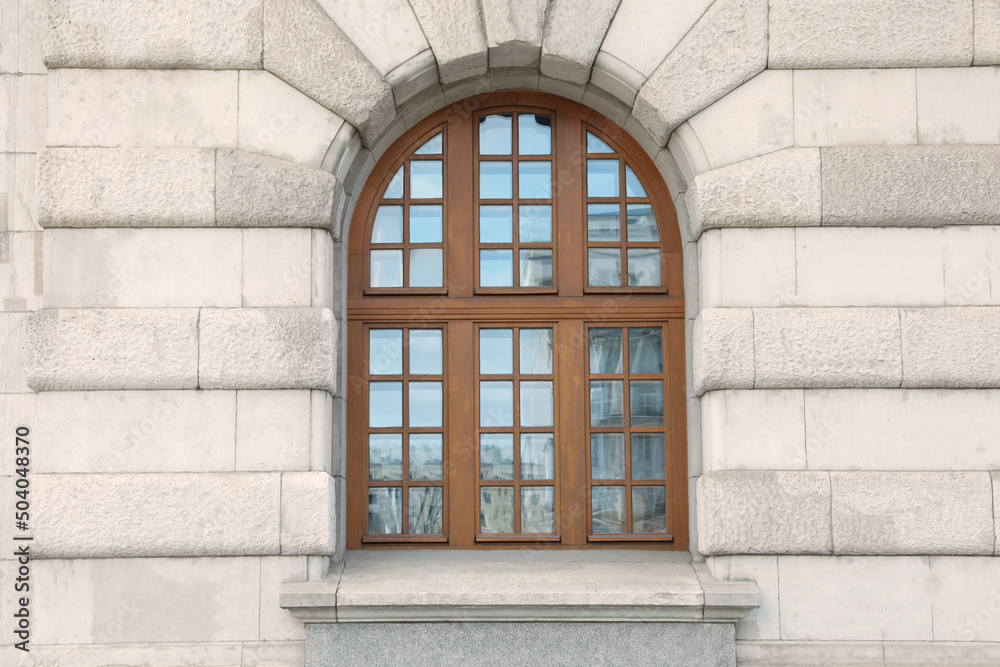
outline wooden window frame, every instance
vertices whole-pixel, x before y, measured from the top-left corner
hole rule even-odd
[[[688,549],[688,510],[682,245],[671,197],[652,161],[630,136],[604,116],[580,104],[542,93],[506,91],[468,99],[433,113],[397,140],[378,162],[358,198],[349,233],[347,356],[346,524],[348,548],[600,548]],[[444,330],[444,536],[367,536],[368,328],[440,328]],[[479,480],[477,331],[481,328],[553,328],[554,368],[556,535],[480,535],[479,486],[491,484]],[[591,533],[588,327],[663,327],[665,427],[666,453],[667,534],[595,535]],[[536,158],[553,160],[553,287],[478,288],[478,115],[509,112],[548,114],[552,119],[552,156]],[[383,192],[397,169],[408,163],[416,149],[443,129],[443,288],[368,288],[371,227]],[[661,285],[657,287],[588,287],[587,281],[586,158],[601,156],[620,159],[621,243],[624,261],[625,247],[658,246],[661,254]],[[660,242],[651,245],[626,242],[624,168],[629,164],[645,190],[658,224]],[[602,138],[616,153],[587,155],[587,130]],[[512,243],[515,274],[519,271],[517,225]],[[514,129],[511,162],[520,161]],[[627,283],[627,265],[622,263],[622,281]],[[518,200],[511,199],[516,221]],[[517,167],[512,173],[516,197]]]

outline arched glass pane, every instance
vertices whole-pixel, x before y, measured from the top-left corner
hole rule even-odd
[[[512,114],[494,114],[480,118],[479,133],[479,154],[484,155],[510,155],[512,151]]]
[[[397,243],[403,243],[403,207],[395,205],[384,205],[378,207],[372,231],[372,244]]]
[[[625,178],[626,186],[626,196],[631,197],[646,197],[647,195],[638,178],[630,166],[626,164],[625,169],[626,174]]]
[[[404,175],[404,170],[401,166],[396,172],[389,184],[383,197],[385,199],[399,199],[403,198]]]
[[[614,153],[614,150],[603,141],[592,133],[588,132],[587,135],[587,153]]]
[[[438,155],[442,153],[443,145],[443,134],[439,133],[430,139],[414,152],[415,155]]]

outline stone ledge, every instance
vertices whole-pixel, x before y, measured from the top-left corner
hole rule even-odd
[[[687,553],[654,552],[512,551],[476,552],[413,551],[352,551],[321,581],[284,585],[279,604],[307,623],[372,623],[466,621],[569,621],[652,621],[733,623],[761,604],[755,583],[717,581],[705,570],[696,571]]]

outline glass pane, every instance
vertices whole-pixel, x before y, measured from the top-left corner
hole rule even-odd
[[[443,473],[443,459],[442,434],[410,434],[408,443],[409,469],[409,479],[414,481],[429,480],[441,480]]]
[[[613,381],[590,381],[590,398],[591,426],[604,427],[622,426],[624,414],[623,382],[619,380]]]
[[[513,258],[511,250],[480,250],[480,286],[487,287],[509,287],[513,285]]]
[[[555,501],[554,487],[521,487],[521,521],[520,532],[530,534],[553,534],[555,530]]]
[[[443,390],[441,382],[409,382],[409,427],[441,427],[443,410]]]
[[[593,486],[591,490],[592,494],[592,523],[593,533],[624,533],[626,512],[624,487],[610,486]]]
[[[480,425],[484,427],[504,427],[513,425],[513,383],[509,381],[480,381]]]
[[[665,487],[632,487],[632,532],[637,533],[666,533],[666,500]]]
[[[441,287],[443,283],[442,272],[443,252],[441,248],[410,249],[409,282],[409,287]]]
[[[408,534],[441,534],[443,530],[443,495],[441,487],[411,487],[409,491],[408,506]]]
[[[442,331],[438,329],[418,330],[409,330],[409,373],[416,375],[437,375],[442,373],[443,345]]]
[[[664,437],[663,433],[651,433],[647,434],[631,434],[631,471],[633,480],[665,480],[665,458]]]
[[[662,343],[662,330],[658,328],[630,328],[629,333],[629,346],[630,374],[658,374],[663,372]]]
[[[519,218],[518,222],[519,238],[520,243],[548,243],[552,241],[552,205],[544,205],[530,204],[519,206]]]
[[[370,329],[369,334],[369,375],[402,375],[402,362],[403,352],[402,341],[403,331],[398,329]]]
[[[522,114],[518,116],[518,135],[519,155],[547,155],[551,153],[551,117],[538,115]]]
[[[620,241],[621,234],[620,229],[620,204],[588,204],[588,219],[587,223],[588,235],[588,241],[592,242],[607,241]]]
[[[619,160],[598,160],[592,159],[587,161],[587,197],[619,197]]]
[[[615,151],[603,141],[588,131],[587,136],[587,149],[588,153],[612,153]]]
[[[402,166],[401,166],[394,175],[389,184],[383,196],[384,199],[399,199],[403,198],[404,170]]]
[[[370,488],[368,494],[368,533],[373,535],[380,534],[400,534],[402,530],[402,488]]]
[[[514,480],[514,445],[513,434],[480,434],[480,480]]]
[[[369,434],[369,481],[402,480],[402,434]]]
[[[650,204],[627,204],[627,240],[631,242],[655,242],[659,240],[658,229],[654,215]]]
[[[402,427],[402,382],[370,382],[369,387],[369,425],[373,428],[387,427],[392,428]]]
[[[480,155],[510,155],[512,150],[512,119],[511,114],[495,114],[480,118],[479,134],[480,150]]]
[[[512,206],[506,205],[481,205],[479,227],[480,243],[513,243],[513,219]]]
[[[520,162],[518,167],[519,191],[518,195],[520,199],[546,199],[552,196],[551,162]]]
[[[402,287],[402,268],[403,250],[372,250],[370,254],[370,283],[372,287]]]
[[[480,162],[480,191],[479,195],[481,199],[510,199],[512,195],[512,162]]]
[[[513,329],[480,329],[479,334],[480,345],[479,350],[479,368],[481,374],[513,374]]]
[[[543,250],[539,249],[526,250],[522,249],[520,255],[519,285],[523,287],[550,287],[554,286],[552,251],[547,249]]]
[[[625,164],[625,170],[626,174],[625,178],[626,188],[626,197],[646,197],[647,195],[638,178],[629,165]]]
[[[520,329],[519,334],[519,368],[521,374],[552,374],[553,347],[552,329]]]
[[[389,243],[403,243],[403,207],[396,205],[383,205],[378,207],[372,230],[372,244]]]
[[[480,532],[486,534],[514,533],[514,487],[481,487],[480,508],[481,521]]]
[[[545,427],[553,425],[553,381],[520,381],[520,418],[521,426],[530,427]]]
[[[409,225],[410,243],[442,243],[442,205],[411,205],[410,210]]]
[[[443,187],[442,162],[437,160],[410,161],[410,197],[416,199],[439,198],[443,197]]]
[[[622,329],[591,329],[589,333],[590,359],[590,372],[594,374],[617,374],[623,372],[622,351]]]
[[[630,381],[630,422],[633,427],[654,426],[662,426],[664,422],[664,413],[663,390],[662,381]]]
[[[659,286],[661,282],[660,253],[659,249],[634,249],[630,248],[627,252],[628,272],[628,286]]]
[[[621,287],[621,253],[617,248],[607,249],[590,248],[588,252],[588,282],[589,286],[608,287]]]
[[[543,480],[554,479],[554,434],[521,434],[520,451],[521,479],[526,480]]]
[[[624,435],[620,433],[611,434],[595,433],[591,435],[591,479],[625,479],[624,441]]]
[[[443,145],[443,134],[439,133],[429,140],[413,153],[417,155],[436,155],[442,153]]]

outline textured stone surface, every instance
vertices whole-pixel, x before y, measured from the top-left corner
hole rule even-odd
[[[57,69],[49,71],[48,120],[46,140],[48,146],[203,147],[237,147],[237,97],[238,73],[234,71],[156,70]]]
[[[880,308],[849,309],[843,308],[754,308],[755,386],[759,388],[888,387],[900,386],[901,374],[899,314],[896,309]]]
[[[918,134],[920,144],[1000,144],[1000,68],[975,67],[971,68],[937,68],[917,69],[916,74]],[[999,9],[1000,3],[994,3]]]
[[[260,0],[194,0],[177,5],[150,0],[140,0],[124,3],[107,3],[100,0],[48,0],[48,29],[42,30],[44,59],[46,67],[247,69],[260,68],[262,53]]]
[[[394,103],[389,84],[328,15],[312,0],[264,0],[264,68],[278,76],[328,108],[358,129],[366,144],[370,145],[388,125],[394,116]]]
[[[330,228],[334,213],[342,203],[343,191],[333,174],[269,157],[239,151],[219,150],[217,164],[216,207],[217,222],[221,226],[258,227],[291,226],[308,226]]]
[[[234,392],[208,391],[151,391],[63,392],[41,392],[38,396],[38,414],[33,469],[38,473],[195,472],[227,471],[233,469],[236,438],[236,397]]]
[[[316,169],[320,168],[333,140],[344,124],[341,118],[269,72],[257,71],[240,71],[239,77],[238,149],[263,154],[298,163]]]
[[[639,91],[633,113],[661,146],[665,144],[671,132],[688,118],[765,69],[768,50],[767,25],[768,6],[766,0],[717,0],[652,74]]]
[[[261,558],[111,558],[34,561],[31,572],[38,584],[33,604],[32,655],[43,646],[63,649],[52,664],[81,664],[87,667],[112,664],[193,665],[240,665],[238,650],[234,661],[226,656],[210,655],[205,660],[206,646],[186,654],[184,646],[169,645],[176,642],[226,642],[256,640],[259,634]],[[160,645],[144,649],[141,644],[152,642]],[[92,653],[79,645],[95,645]],[[186,662],[201,657],[205,662]],[[52,613],[35,613],[50,609]]]
[[[67,307],[185,307],[204,306],[239,307],[241,278],[241,230],[195,229],[51,229],[45,235],[45,306],[50,308]],[[295,230],[308,234],[310,230]]]
[[[540,71],[546,76],[583,85],[589,78],[592,65],[613,16],[619,4],[619,0],[600,0],[596,2],[585,0],[554,0],[549,7],[541,49]]]
[[[972,3],[946,0],[837,0],[833,2],[812,2],[808,0],[771,0],[769,18],[770,68],[792,68],[933,67],[971,64],[973,53]]]
[[[806,70],[793,72],[796,106],[794,137],[796,146],[896,145],[917,143],[917,99],[914,72],[909,69],[893,70]]]
[[[487,71],[488,56],[486,35],[479,3],[475,0],[411,0],[411,4],[437,60],[441,83],[448,83],[483,74]]]
[[[807,226],[820,224],[822,205],[821,192],[820,155],[817,149],[786,149],[695,176],[685,197],[691,220],[692,235],[697,238],[705,229],[727,227]]]
[[[334,478],[325,472],[286,472],[281,475],[281,554],[286,555],[312,555],[316,556],[331,555],[336,551],[337,528],[336,523],[338,498]]]
[[[280,482],[278,473],[230,473],[200,474],[35,475],[31,488],[36,497],[34,533],[38,555],[47,558],[258,555],[277,554],[279,549],[279,522]]]
[[[41,153],[38,159],[38,192],[39,224],[45,227],[129,227],[158,226],[209,226],[214,225],[215,151],[206,149],[100,148],[56,148]]]
[[[753,314],[750,309],[707,309],[702,311],[694,325],[693,336],[693,390],[697,396],[709,390],[723,388],[732,389],[754,387],[754,331]]]
[[[482,0],[482,10],[488,45],[489,64],[491,68],[514,67],[536,67],[539,63],[543,27],[545,22],[549,0]]]
[[[413,11],[406,0],[316,0],[319,4],[333,19],[350,40],[380,72],[384,75],[417,54],[428,49],[428,43]]]
[[[639,85],[649,76],[698,20],[711,4],[713,0],[621,0],[606,37],[601,45],[601,53],[612,56],[635,70],[641,77]]]
[[[791,390],[730,390],[709,392],[701,398],[702,444],[704,451],[704,471],[727,470],[786,470],[805,469],[806,463],[803,392]]]
[[[927,557],[783,557],[778,557],[779,591],[781,606],[781,638],[787,641],[810,640],[885,641],[889,643],[904,640],[931,640],[933,636],[932,611],[933,601],[931,575]],[[822,659],[819,664],[830,664]]]
[[[474,664],[522,664],[537,661],[550,664],[653,664],[667,654],[678,663],[695,667],[736,667],[734,630],[731,624],[659,623],[551,623],[535,624],[510,622],[506,623],[405,623],[383,624],[346,623],[307,625],[307,664],[333,664],[341,660],[348,664],[400,664],[415,650],[429,664],[455,666]]]
[[[37,391],[49,390],[192,389],[198,385],[198,311],[194,309],[46,309],[29,317],[25,341],[26,358],[25,373],[29,386]]]
[[[805,392],[805,434],[810,468],[823,470],[1000,470],[1000,390],[870,390],[844,389],[840,390],[810,390]]]
[[[831,477],[832,519],[834,552],[839,554],[902,555],[913,554],[956,555],[992,555],[994,548],[993,502],[991,480],[988,472],[832,472]]]
[[[634,103],[638,91],[646,80],[646,76],[627,63],[604,50],[600,50],[595,58],[591,74],[591,81],[592,85],[618,102],[631,107]]]
[[[940,309],[901,309],[903,369],[903,387],[1000,387],[1000,309],[987,307],[969,307]]]
[[[238,391],[236,402],[236,470],[308,470],[310,461],[310,392],[306,390],[276,390],[272,391]]]
[[[830,501],[829,474],[817,472],[781,472],[729,471],[705,473],[697,482],[699,551],[705,555],[742,554],[824,554],[831,552]]]
[[[337,361],[334,351],[337,347],[337,327],[330,310],[315,308],[246,308],[242,309],[202,309],[199,330],[199,378],[201,388],[265,389],[334,389]]]
[[[1000,146],[902,146],[901,147],[829,148],[822,149],[823,171],[823,224],[854,226],[929,226],[983,224],[1000,224],[1000,190],[993,186],[1000,177]]]
[[[993,65],[1000,64],[1000,4],[987,0],[974,0],[975,46],[974,65]]]

